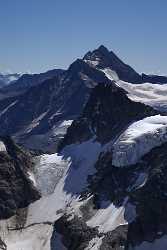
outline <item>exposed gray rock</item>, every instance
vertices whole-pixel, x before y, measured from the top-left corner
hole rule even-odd
[[[8,218],[17,213],[17,209],[26,207],[32,202],[40,198],[40,195],[34,186],[28,175],[28,171],[32,171],[33,165],[30,155],[24,151],[19,147],[8,137],[4,137],[0,139],[5,143],[6,151],[1,151],[0,154],[0,219]]]

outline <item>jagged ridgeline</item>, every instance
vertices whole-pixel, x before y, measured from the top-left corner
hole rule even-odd
[[[40,149],[45,151],[49,151],[54,153],[58,143],[65,133],[67,128],[71,123],[75,119],[80,115],[90,95],[92,88],[99,84],[105,84],[115,80],[117,84],[125,90],[133,100],[142,102],[162,111],[166,111],[166,103],[164,97],[167,92],[167,88],[164,83],[167,82],[167,78],[159,76],[141,75],[137,73],[134,69],[120,60],[114,53],[103,46],[98,47],[100,48],[86,54],[82,59],[78,59],[70,65],[67,70],[52,70],[44,73],[31,75],[25,74],[19,77],[19,79],[0,89],[0,134],[13,136],[16,141],[31,149]],[[164,84],[159,86],[150,83]],[[148,81],[149,83],[144,83]]]

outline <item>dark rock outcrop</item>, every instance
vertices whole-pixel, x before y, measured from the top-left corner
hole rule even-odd
[[[138,74],[133,68],[126,64],[117,57],[113,52],[108,50],[106,47],[102,46],[100,46],[100,47],[92,52],[88,52],[84,57],[83,59],[87,61],[87,60],[91,62],[92,61],[96,61],[97,59],[97,63],[96,67],[101,69],[106,68],[110,68],[117,73],[117,74],[121,80],[133,83],[140,83],[142,82],[141,75]]]
[[[147,82],[155,84],[166,84],[167,82],[167,76],[162,76],[154,75],[150,75],[142,74],[142,80],[143,82]]]
[[[81,250],[85,249],[88,245],[90,240],[95,237],[99,235],[100,236],[97,229],[91,228],[89,228],[83,220],[75,216],[72,220],[69,220],[68,216],[66,215],[65,215],[59,219],[59,220],[55,222],[54,228],[54,232],[51,241],[51,248],[52,250],[56,250],[55,236],[57,232],[58,233],[63,235],[63,242],[65,246],[66,246],[68,250]]]
[[[15,215],[18,209],[27,207],[29,204],[35,201],[40,198],[40,195],[34,186],[28,175],[28,171],[32,171],[33,165],[30,155],[19,147],[8,137],[1,137],[1,140],[4,144],[6,148],[6,151],[1,151],[0,154],[0,219],[10,218],[13,215]]]
[[[127,244],[127,235],[128,227],[126,226],[121,226],[110,232],[104,233],[99,233],[97,228],[92,228],[88,227],[84,221],[80,218],[76,217],[76,216],[71,220],[68,219],[68,216],[65,215],[55,222],[53,235],[51,241],[51,250],[56,250],[56,234],[58,233],[63,236],[62,237],[62,244],[69,250],[83,250],[87,248],[91,240],[96,239],[93,244],[95,244],[98,238],[102,238],[102,242],[100,246],[99,245],[99,250],[121,250],[124,245],[124,248]]]
[[[129,223],[127,231],[127,238],[126,245],[128,250],[130,245],[135,246],[140,244],[144,241],[151,242],[167,234],[167,206],[166,202],[167,186],[167,149],[167,145],[165,142],[162,146],[155,148],[142,158],[140,162],[133,166],[121,168],[114,167],[112,164],[112,152],[107,152],[101,155],[96,165],[97,173],[88,180],[90,184],[87,192],[94,194],[94,201],[96,208],[100,207],[101,200],[110,199],[117,207],[121,206],[125,198],[129,196],[129,202],[136,208],[136,219]],[[141,174],[146,173],[146,179],[138,183]],[[126,206],[125,208],[125,215],[126,213]],[[118,237],[116,241],[118,243]]]

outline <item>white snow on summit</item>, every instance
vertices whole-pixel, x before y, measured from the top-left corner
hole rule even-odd
[[[83,60],[90,65],[94,67],[98,66],[99,64],[100,59],[97,57],[95,58],[93,59],[95,60],[85,60],[87,59]]]
[[[159,146],[163,143],[167,141],[167,116],[155,115],[157,116],[152,116],[136,122],[131,125],[124,131],[113,145],[113,160],[112,162],[114,166],[121,167],[125,166],[132,165],[138,162],[141,158],[143,156],[155,147]]]

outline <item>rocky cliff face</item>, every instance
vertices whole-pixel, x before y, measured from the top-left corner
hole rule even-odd
[[[141,83],[142,81],[141,76],[131,67],[120,60],[113,52],[108,50],[106,47],[102,46],[101,45],[98,49],[93,51],[94,52],[89,52],[85,55],[83,59],[91,65],[92,65],[100,69],[104,69],[108,68],[116,72],[118,76],[121,80],[133,83]]]
[[[166,84],[167,82],[167,77],[165,76],[151,75],[142,74],[142,78],[143,82],[147,82],[155,84]]]
[[[88,102],[84,109],[82,114],[79,118],[75,120],[69,128],[65,137],[61,144],[62,146],[78,142],[82,142],[88,140],[93,137],[98,141],[103,144],[115,139],[115,135],[117,138],[125,128],[132,123],[145,117],[157,114],[159,113],[152,108],[141,103],[133,102],[126,96],[126,92],[117,86],[114,81],[107,84],[101,84],[95,87],[92,92]]]
[[[102,45],[97,49],[93,51],[89,51],[84,57],[83,60],[85,61],[92,66],[101,70],[109,69],[116,73],[119,79],[123,81],[135,84],[139,84],[149,82],[149,83],[158,84],[163,84],[167,83],[167,76],[149,75],[142,73],[141,75],[135,71],[132,67],[126,64],[116,56],[113,52],[108,50],[107,48]]]
[[[18,141],[23,143],[28,146],[33,147],[34,141],[39,140],[39,144],[37,148],[40,148],[41,143],[41,149],[46,149],[51,142],[55,148],[59,132],[59,125],[65,121],[72,120],[79,115],[87,101],[92,88],[99,83],[110,82],[110,80],[105,76],[103,72],[97,70],[91,67],[82,60],[78,60],[69,67],[69,70],[62,75],[46,81],[34,87],[32,87],[24,94],[16,98],[12,98],[1,101],[2,105],[0,119],[1,128],[0,130],[1,134],[7,134],[15,136]],[[53,136],[53,141],[49,141]],[[21,117],[17,114],[22,114],[22,117]]]
[[[141,162],[133,166],[123,169],[112,166],[112,158],[111,153],[102,154],[96,164],[97,173],[89,179],[89,184],[87,190],[87,194],[90,193],[93,195],[93,201],[88,201],[80,207],[80,217],[71,217],[71,215],[61,217],[55,224],[55,230],[54,234],[58,233],[62,235],[62,241],[66,248],[71,250],[80,249],[94,249],[92,248],[103,250],[108,249],[150,249],[166,249],[166,243],[160,240],[166,235],[166,194],[166,143],[154,149],[143,157]],[[159,240],[158,248],[154,248],[154,243]],[[82,200],[86,199],[86,193],[81,194]],[[55,241],[52,241],[53,249],[56,249]],[[143,241],[146,246],[143,248]]]
[[[103,250],[108,249],[147,249],[152,246],[152,242],[159,240],[158,246],[164,248],[161,246],[166,234],[166,229],[162,209],[166,209],[165,201],[166,191],[165,183],[166,181],[166,143],[162,142],[161,146],[153,145],[154,148],[140,158],[136,164],[120,168],[113,164],[113,144],[118,140],[120,135],[126,131],[128,125],[136,119],[141,119],[145,116],[155,115],[157,113],[153,109],[139,103],[134,103],[128,100],[124,92],[114,85],[102,85],[98,86],[94,89],[81,117],[76,120],[67,131],[67,133],[60,148],[65,148],[69,145],[81,145],[86,141],[94,139],[94,143],[97,140],[102,146],[96,162],[95,163],[96,173],[87,176],[87,184],[80,194],[81,203],[79,209],[79,213],[75,208],[55,222],[55,229],[52,240],[53,249],[55,249],[58,235],[61,235],[61,242],[66,248],[71,250],[80,249],[99,249]],[[146,143],[150,143],[148,135],[145,131],[141,131],[141,135],[145,138]],[[118,117],[121,124],[121,128],[117,125]],[[122,102],[117,106],[118,101],[120,96]],[[155,135],[159,141],[160,133]],[[117,118],[113,122],[115,114]],[[132,141],[131,147],[135,147]],[[100,123],[104,126],[100,128]],[[166,133],[164,129],[164,137]],[[155,116],[156,120],[159,117]],[[124,120],[124,113],[126,118]],[[110,97],[112,102],[110,103]]]
[[[19,147],[8,137],[1,137],[0,142],[0,219],[8,218],[16,213],[18,209],[26,207],[31,203],[40,198],[40,195],[34,186],[34,184],[30,178],[30,175],[33,169],[33,165],[30,154],[29,154],[24,151]]]
[[[166,234],[166,218],[164,214],[166,207],[165,203],[166,189],[166,148],[166,144],[165,144],[152,150],[141,159],[141,162],[133,166],[123,169],[117,168],[112,165],[112,158],[111,153],[108,152],[100,157],[96,165],[97,171],[96,175],[92,177],[89,187],[96,196],[95,203],[97,207],[101,207],[101,201],[110,199],[114,203],[117,208],[121,207],[127,197],[128,197],[128,202],[125,208],[124,214],[129,224],[126,230],[126,241],[124,241],[124,246],[127,249],[133,249],[144,242],[152,242]],[[121,228],[121,237],[124,238],[125,234],[124,227]],[[118,243],[120,235],[118,235],[114,240]],[[111,247],[106,249],[113,249]],[[161,249],[165,249],[165,247]]]
[[[55,77],[61,75],[64,71],[65,70],[57,69],[53,69],[55,70],[50,70],[46,72],[37,74],[28,74],[28,73],[20,75],[16,78],[15,76],[15,81],[13,81],[9,84],[8,85],[3,87],[2,91],[5,93],[7,93],[10,95],[18,95],[23,92],[26,92],[30,87],[35,86],[36,86],[44,81]],[[16,75],[17,77],[17,74]]]

